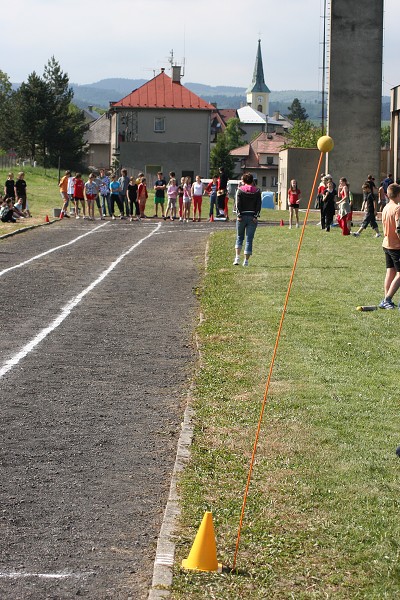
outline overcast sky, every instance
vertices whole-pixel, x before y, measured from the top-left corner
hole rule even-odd
[[[72,83],[91,83],[105,78],[116,77],[149,79],[163,67],[168,67],[168,57],[172,49],[178,65],[186,57],[184,82],[247,87],[251,81],[257,47],[257,38],[261,38],[265,80],[270,90],[318,90],[321,86],[321,56],[323,0],[230,0],[224,3],[213,0],[109,0],[67,0],[13,0],[9,7],[12,17],[7,22],[3,20],[1,69],[8,74],[12,82],[23,82],[32,71],[42,74],[48,60],[53,54]],[[400,84],[399,59],[399,46],[400,0],[385,0],[383,92],[387,96],[391,87]]]

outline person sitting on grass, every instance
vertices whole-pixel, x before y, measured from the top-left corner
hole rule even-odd
[[[0,220],[4,223],[10,222],[14,223],[16,222],[16,218],[14,216],[13,209],[13,205],[12,198],[3,198],[5,199],[1,199],[0,210]]]
[[[362,231],[365,230],[369,224],[375,232],[375,237],[380,237],[379,229],[376,220],[377,210],[377,206],[375,197],[371,191],[370,185],[368,183],[364,183],[362,187],[363,195],[363,201],[362,205],[361,210],[365,212],[365,216],[363,221],[360,227],[356,232],[352,232],[352,236],[359,237]]]
[[[400,286],[400,185],[394,183],[388,186],[387,193],[390,202],[384,208],[382,214],[382,222],[384,238],[382,244],[385,255],[386,269],[386,273],[384,283],[384,299],[379,303],[379,308],[386,309],[394,309],[395,305],[392,298]]]

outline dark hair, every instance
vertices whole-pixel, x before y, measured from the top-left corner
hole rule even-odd
[[[242,177],[243,182],[249,184],[253,183],[254,179],[252,174],[250,173],[244,173]]]

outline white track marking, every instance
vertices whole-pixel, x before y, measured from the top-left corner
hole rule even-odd
[[[15,579],[20,578],[37,577],[35,578],[51,579],[84,578],[90,575],[94,575],[94,571],[79,573],[66,572],[52,573],[40,573],[20,572],[16,571],[8,572],[0,571],[0,578]]]
[[[42,341],[66,319],[74,308],[80,303],[82,299],[98,285],[122,260],[141,244],[157,232],[161,226],[159,223],[150,233],[137,242],[121,255],[106,269],[102,272],[100,276],[87,287],[79,294],[70,300],[61,310],[59,315],[48,326],[44,328],[16,354],[7,361],[0,370],[0,379],[24,358]]]
[[[13,270],[24,266],[35,260],[39,259],[49,254],[67,246],[71,245],[75,243],[81,239],[93,233],[97,230],[103,227],[109,223],[104,223],[70,241],[64,244],[57,246],[46,251],[18,264],[0,271],[0,276],[1,276],[8,272]]]

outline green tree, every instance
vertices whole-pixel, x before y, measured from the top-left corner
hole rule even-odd
[[[390,146],[390,125],[386,125],[381,128],[381,147],[384,148],[389,148]]]
[[[79,166],[83,153],[84,141],[83,136],[88,127],[85,121],[83,112],[72,105],[73,91],[69,86],[68,75],[63,73],[58,62],[52,57],[44,68],[44,73],[42,78],[34,72],[29,76],[27,82],[21,84],[16,96],[18,139],[17,146],[21,154],[29,155],[30,159],[42,161],[47,166],[57,166],[60,157],[63,166],[71,168]]]
[[[288,131],[285,137],[285,142],[283,146],[285,148],[289,148],[293,147],[300,148],[316,148],[318,139],[321,135],[321,128],[316,126],[309,121],[296,120],[294,124],[293,128]]]
[[[85,121],[83,112],[72,104],[73,90],[69,85],[68,75],[62,71],[58,61],[52,56],[45,67],[43,78],[48,87],[53,107],[51,117],[48,121],[48,129],[46,133],[47,140],[49,161],[51,165],[56,165],[60,156],[63,166],[68,167],[78,165],[82,157],[84,144],[83,136],[88,127]]]
[[[240,126],[240,118],[230,118],[227,122],[224,134],[226,138],[226,143],[230,150],[244,145],[243,132]]]
[[[288,108],[289,112],[286,117],[293,121],[305,121],[308,119],[308,115],[306,111],[302,106],[301,103],[298,98],[294,98],[294,99],[292,103]]]
[[[240,119],[236,118],[230,118],[227,122],[224,132],[219,134],[215,145],[210,154],[210,166],[211,174],[217,174],[219,167],[223,166],[228,177],[232,179],[235,169],[235,163],[234,158],[230,155],[230,151],[235,148],[242,146],[245,142],[243,140],[243,133],[240,127]]]
[[[8,75],[4,72],[0,70],[0,148],[7,150],[14,146],[16,138],[15,133],[15,102],[13,101],[14,93]]]
[[[29,75],[27,82],[22,83],[16,95],[16,105],[17,127],[18,142],[17,146],[21,155],[26,154],[33,160],[42,157],[46,154],[47,148],[46,132],[49,128],[48,123],[52,108],[48,87],[42,78],[34,72]]]
[[[217,141],[210,154],[210,167],[211,175],[218,174],[218,169],[223,166],[229,179],[233,177],[234,169],[235,165],[234,160],[230,153],[231,148],[228,147],[225,134],[222,133],[217,136]]]

